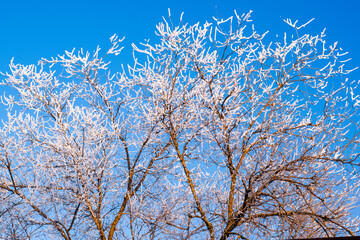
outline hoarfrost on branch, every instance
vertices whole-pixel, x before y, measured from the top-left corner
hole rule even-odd
[[[156,27],[157,43],[132,44],[135,53],[134,64],[121,72],[111,74],[107,56],[120,54],[122,40],[115,35],[110,38],[112,45],[103,57],[99,46],[94,52],[72,50],[52,59],[42,59],[38,65],[25,66],[11,61],[9,72],[4,74],[3,85],[13,88],[17,96],[4,96],[1,101],[7,108],[7,118],[3,118],[0,133],[0,219],[1,237],[7,239],[232,239],[254,239],[354,235],[359,233],[359,219],[352,216],[351,211],[358,208],[359,174],[359,105],[358,84],[342,77],[352,71],[344,68],[344,53],[335,45],[326,45],[324,31],[318,35],[300,34],[309,22],[300,26],[288,19],[284,21],[292,27],[296,37],[284,37],[282,41],[268,42],[266,34],[257,33],[251,23],[250,13],[239,16],[235,11],[235,16],[192,25],[184,23],[181,16],[180,25],[174,26],[172,20],[165,20]]]

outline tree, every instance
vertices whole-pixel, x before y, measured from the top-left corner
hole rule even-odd
[[[360,101],[356,93],[358,84],[343,77],[352,70],[345,70],[343,53],[336,45],[326,46],[323,33],[315,36],[300,33],[306,24],[299,27],[290,20],[284,21],[293,29],[295,37],[287,38],[271,43],[266,41],[266,34],[258,34],[253,28],[249,29],[250,13],[240,16],[236,15],[225,20],[215,18],[212,23],[189,25],[180,21],[177,27],[165,21],[157,26],[157,44],[143,43],[141,48],[133,45],[134,50],[146,57],[134,58],[134,65],[112,75],[109,69],[108,55],[118,55],[121,50],[117,36],[111,37],[111,48],[101,57],[100,47],[92,53],[73,50],[50,60],[44,58],[36,65],[25,66],[12,62],[2,84],[17,91],[17,96],[5,96],[3,100],[8,114],[1,128],[0,187],[1,191],[0,226],[3,239],[251,239],[352,235],[359,233],[359,219],[351,215],[358,203],[359,178],[358,174],[359,140],[358,112]]]

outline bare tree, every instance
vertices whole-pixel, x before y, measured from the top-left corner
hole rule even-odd
[[[266,40],[266,34],[260,34],[248,27],[251,13],[235,16],[225,20],[215,18],[212,23],[189,25],[181,21],[177,27],[165,21],[157,26],[158,43],[133,45],[134,51],[145,55],[144,62],[134,57],[134,66],[113,75],[108,68],[107,55],[120,54],[119,39],[115,36],[111,37],[112,46],[102,58],[99,47],[94,53],[72,51],[51,60],[42,59],[36,67],[11,63],[3,84],[16,90],[18,97],[6,96],[2,102],[8,106],[8,115],[1,129],[1,145],[0,186],[1,191],[0,226],[3,231],[3,238],[22,239],[83,239],[253,239],[353,235],[359,232],[359,219],[350,214],[358,205],[360,179],[358,175],[359,139],[358,113],[360,100],[357,90],[358,83],[343,77],[351,71],[344,68],[345,54],[335,45],[326,46],[323,32],[315,36],[301,33],[306,25],[298,26],[290,20],[284,20],[292,29],[294,37],[287,37],[271,43]]]

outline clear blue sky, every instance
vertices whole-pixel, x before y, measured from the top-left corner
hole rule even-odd
[[[253,9],[253,18],[257,30],[262,31],[270,30],[270,34],[280,34],[285,30],[289,30],[280,18],[292,18],[303,22],[315,17],[315,21],[310,26],[308,30],[315,33],[327,28],[328,43],[339,41],[340,46],[345,50],[350,52],[350,57],[354,60],[350,63],[350,67],[360,66],[360,1],[356,0],[220,0],[199,0],[167,1],[151,0],[131,1],[113,0],[91,1],[64,0],[60,1],[18,0],[0,0],[0,71],[7,71],[10,59],[14,56],[15,62],[26,64],[35,63],[42,57],[49,57],[61,54],[66,50],[82,47],[87,50],[93,50],[97,45],[108,46],[108,38],[115,33],[121,36],[126,36],[124,53],[119,59],[126,62],[126,54],[131,53],[131,43],[154,37],[155,26],[166,14],[169,7],[173,17],[179,16],[180,12],[184,12],[184,20],[193,23],[198,21],[203,22],[215,15],[225,18],[233,14],[235,8],[239,14]],[[352,78],[360,79],[360,69],[356,73],[352,74]]]
[[[134,1],[110,0],[95,1],[59,0],[0,0],[0,72],[8,71],[8,65],[12,57],[18,63],[28,64],[35,63],[42,57],[49,58],[58,54],[63,54],[64,51],[82,47],[87,50],[94,50],[97,45],[108,46],[108,38],[115,33],[126,38],[123,43],[125,48],[118,61],[126,63],[131,55],[131,43],[136,43],[154,37],[155,25],[162,20],[162,16],[167,16],[169,7],[174,18],[184,12],[184,21],[194,23],[198,21],[203,22],[215,15],[226,18],[232,15],[235,8],[239,14],[254,10],[252,17],[257,30],[263,32],[270,30],[270,35],[280,34],[289,29],[281,18],[289,18],[303,22],[316,18],[307,29],[312,33],[318,33],[327,27],[327,41],[331,43],[338,41],[342,48],[350,53],[352,61],[348,64],[349,68],[360,66],[360,0],[182,0],[146,0]],[[349,77],[356,80],[360,79],[360,69],[352,73]],[[0,86],[0,96],[5,91]],[[0,115],[5,112],[0,108]],[[0,81],[4,77],[0,75]]]

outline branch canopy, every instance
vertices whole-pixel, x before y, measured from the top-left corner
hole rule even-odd
[[[2,104],[8,108],[0,129],[0,237],[10,239],[177,239],[254,239],[337,236],[358,234],[360,221],[351,214],[359,210],[359,114],[360,98],[358,92],[359,82],[349,80],[345,76],[351,72],[345,68],[346,56],[336,44],[326,45],[324,32],[317,35],[301,34],[312,20],[302,25],[287,19],[283,21],[292,28],[292,32],[270,42],[268,33],[258,34],[251,23],[251,12],[226,19],[213,18],[211,22],[188,24],[181,19],[175,26],[170,16],[156,26],[157,41],[133,44],[134,64],[119,72],[111,73],[108,57],[120,54],[122,40],[115,35],[110,38],[111,46],[103,56],[99,46],[94,52],[72,51],[51,59],[41,59],[37,65],[25,65],[10,63],[10,71],[3,76],[2,86],[10,87],[16,96],[7,95],[2,98]]]

